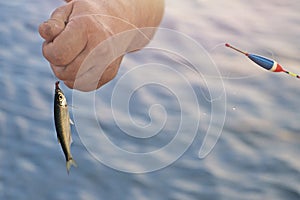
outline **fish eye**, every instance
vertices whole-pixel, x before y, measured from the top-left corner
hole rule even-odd
[[[63,99],[62,95],[60,95],[58,96],[59,100],[62,100]]]

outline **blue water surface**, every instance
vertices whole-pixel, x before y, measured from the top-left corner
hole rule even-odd
[[[170,34],[158,34],[153,45],[159,44],[166,49],[174,47],[185,52],[196,63],[174,54],[156,49],[147,49],[126,56],[117,77],[107,85],[93,93],[76,93],[63,85],[61,85],[70,103],[78,103],[71,108],[74,118],[78,112],[77,126],[72,126],[73,137],[72,152],[79,168],[72,168],[69,176],[66,172],[64,157],[56,138],[53,120],[53,92],[56,79],[41,52],[42,40],[38,33],[38,25],[47,19],[56,7],[63,5],[63,1],[13,0],[0,2],[0,94],[0,199],[10,200],[37,199],[73,199],[95,200],[102,199],[125,199],[153,200],[178,199],[182,200],[223,199],[233,200],[248,199],[284,199],[295,200],[300,199],[300,169],[299,80],[284,74],[268,72],[258,67],[246,58],[224,47],[226,41],[251,52],[275,59],[291,71],[300,73],[300,41],[299,16],[300,2],[293,0],[282,1],[274,0],[248,2],[239,0],[223,1],[188,0],[190,1],[167,0],[165,14],[161,27],[177,31]],[[176,139],[175,147],[156,156],[151,160],[140,161],[120,156],[112,150],[110,145],[94,138],[98,135],[103,136],[125,152],[142,155],[162,149]],[[212,151],[204,157],[199,158],[199,150],[208,132],[210,141],[217,141]],[[164,163],[160,168],[143,174],[144,169],[154,166],[154,163]],[[89,112],[86,102],[90,102],[90,97],[94,98],[94,113]],[[131,74],[131,70],[149,63],[155,63],[149,67]],[[198,44],[201,51],[194,51],[187,41],[192,41]],[[96,149],[100,155],[105,155],[109,163],[103,161],[92,152]],[[151,77],[155,82],[148,85],[138,85]],[[193,91],[191,96],[184,84],[188,82]],[[197,125],[196,135],[192,136],[194,123]],[[128,102],[125,98],[129,93],[125,91],[133,91]],[[183,127],[183,134],[177,138],[179,128]],[[196,96],[198,106],[194,106],[192,97]],[[177,150],[186,145],[186,149],[178,154]],[[120,92],[114,94],[117,86]],[[200,74],[195,72],[195,68],[200,70]]]

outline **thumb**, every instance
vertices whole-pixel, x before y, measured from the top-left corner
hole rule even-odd
[[[73,8],[73,4],[71,3],[69,3],[65,5],[56,9],[52,14],[49,20],[39,25],[39,32],[42,38],[43,38],[48,42],[53,40],[59,33],[63,31],[65,27],[69,17],[71,13]]]

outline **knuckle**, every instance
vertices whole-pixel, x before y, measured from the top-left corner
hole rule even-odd
[[[74,86],[74,82],[72,81],[64,81],[64,83],[68,88],[73,89],[75,88],[73,88]]]
[[[68,63],[65,56],[64,55],[64,54],[57,50],[53,50],[49,49],[46,48],[44,54],[45,57],[49,62],[54,64],[55,65],[67,65]]]
[[[53,71],[56,77],[61,80],[67,80],[67,76],[62,72],[57,71]]]
[[[66,80],[67,78],[64,73],[59,72],[55,71],[54,72],[55,76],[59,79],[62,80]]]
[[[51,17],[52,18],[56,18],[56,17],[61,15],[65,13],[64,12],[65,10],[63,6],[57,8],[52,12]]]
[[[64,67],[61,67],[55,66],[51,64],[51,67],[54,74],[58,79],[63,80],[68,80],[69,78],[67,73],[65,73],[65,71]]]
[[[112,68],[107,68],[109,69],[105,71],[102,75],[100,79],[99,83],[103,83],[101,84],[103,85],[112,80],[115,78],[117,74],[117,70],[119,70],[115,67],[110,67]]]

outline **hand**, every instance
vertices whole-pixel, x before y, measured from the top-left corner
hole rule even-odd
[[[39,28],[40,35],[45,39],[43,46],[43,54],[48,61],[55,75],[65,83],[68,87],[77,89],[83,91],[90,91],[95,90],[114,78],[118,71],[120,64],[125,53],[139,49],[146,45],[155,32],[155,28],[147,29],[141,29],[144,27],[157,27],[161,20],[163,13],[163,8],[164,4],[163,0],[125,0],[112,0],[108,1],[102,0],[73,0],[63,6],[56,9],[52,14],[49,20],[41,24]]]

